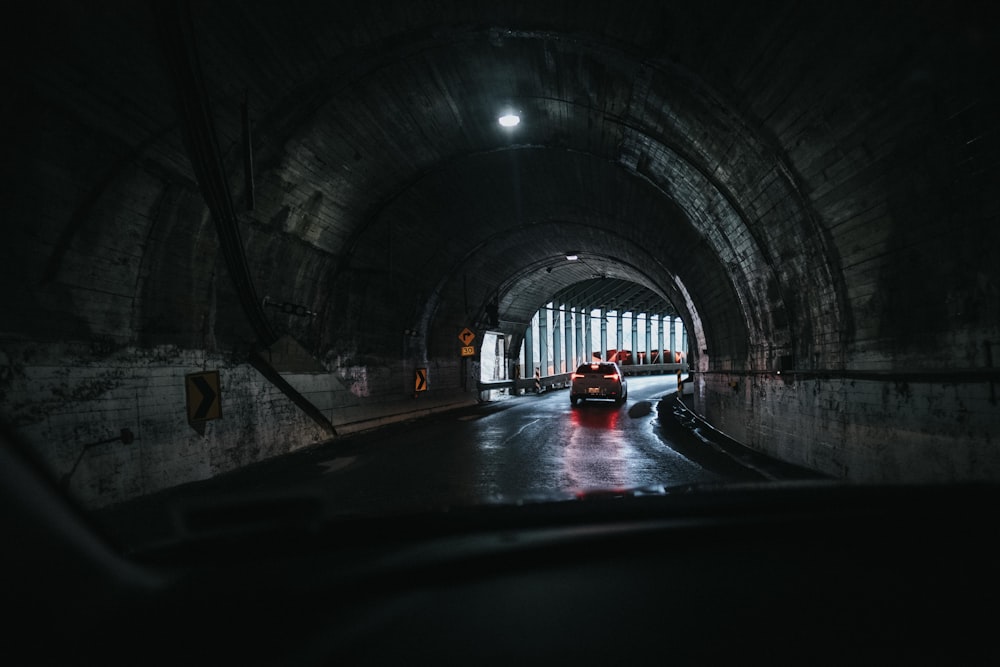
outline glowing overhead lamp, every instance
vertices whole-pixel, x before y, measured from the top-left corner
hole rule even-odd
[[[518,125],[520,122],[520,116],[512,112],[499,116],[498,121],[501,126],[509,128]]]

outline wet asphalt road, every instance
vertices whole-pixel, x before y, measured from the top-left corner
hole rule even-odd
[[[504,399],[470,409],[438,415],[414,424],[358,438],[357,442],[331,449],[329,457],[315,463],[324,469],[324,492],[336,507],[353,508],[361,504],[396,509],[401,501],[418,508],[556,498],[597,489],[618,489],[661,484],[673,485],[715,480],[719,478],[674,450],[660,432],[656,407],[663,397],[676,391],[675,377],[636,377],[629,380],[629,398],[624,406],[598,401],[571,408],[566,390]]]
[[[404,512],[482,504],[569,498],[583,492],[654,486],[669,486],[759,478],[758,473],[735,458],[699,441],[669,414],[659,415],[676,405],[676,379],[674,375],[631,377],[626,405],[595,401],[571,408],[566,390],[502,399],[346,437],[195,484],[191,484],[98,513],[117,541],[134,545],[166,537],[172,529],[166,509],[180,502],[210,505],[221,497],[251,497],[274,494],[320,496],[329,514],[362,515]]]

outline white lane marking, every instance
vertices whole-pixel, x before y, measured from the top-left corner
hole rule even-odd
[[[501,444],[505,445],[513,439],[518,437],[525,429],[531,426],[540,420],[540,418],[536,418],[530,422],[526,423],[513,434],[504,440]]]

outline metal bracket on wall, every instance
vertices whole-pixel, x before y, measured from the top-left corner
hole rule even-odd
[[[254,348],[249,355],[249,363],[269,381],[301,409],[318,425],[326,431],[329,436],[333,437],[337,435],[335,427],[326,417],[323,412],[291,385],[258,350]]]
[[[61,478],[60,483],[63,488],[68,488],[71,478],[75,472],[87,451],[96,446],[120,441],[124,444],[128,445],[133,443],[135,439],[134,435],[130,429],[126,428],[122,428],[119,435],[94,442],[86,444],[81,451],[72,468]]]
[[[239,230],[239,223],[218,144],[194,36],[193,24],[188,2],[162,0],[153,4],[159,29],[159,37],[176,95],[177,110],[186,148],[202,195],[212,215],[227,268],[237,292],[244,312],[260,343],[267,347],[278,339],[256,294]]]

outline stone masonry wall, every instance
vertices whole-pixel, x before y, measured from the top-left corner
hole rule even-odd
[[[217,354],[166,346],[147,349],[126,347],[98,356],[92,348],[68,345],[50,346],[4,343],[0,348],[0,418],[14,428],[27,445],[36,451],[57,478],[64,478],[84,453],[68,484],[69,491],[86,505],[97,507],[151,493],[179,484],[204,479],[272,456],[287,453],[327,439],[328,435],[247,363]],[[206,370],[219,370],[222,417],[193,426],[187,420],[185,375]],[[130,428],[136,439],[131,445],[115,442],[94,446],[83,452],[86,445],[118,436],[123,428]]]
[[[957,482],[994,480],[1000,477],[1000,403],[997,399],[997,386],[987,378],[959,377],[945,373],[882,378],[861,372],[835,377],[767,373],[751,375],[712,373],[697,376],[695,387],[700,407],[718,429],[760,451],[852,482]]]

